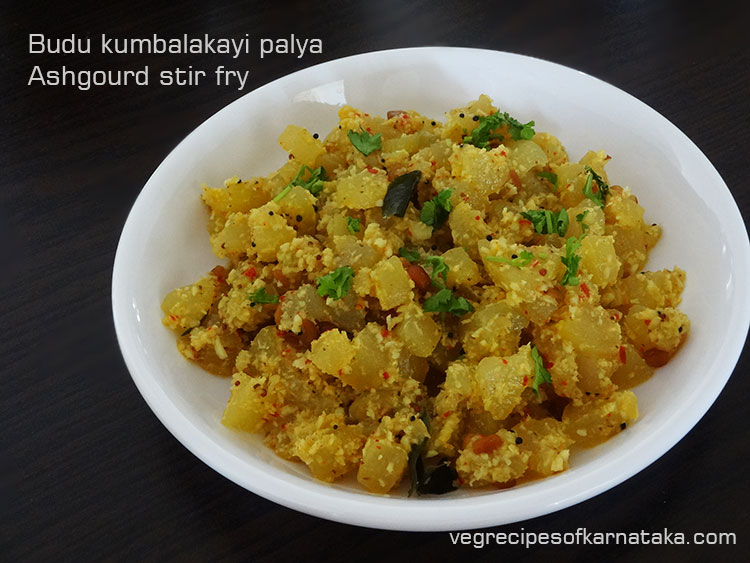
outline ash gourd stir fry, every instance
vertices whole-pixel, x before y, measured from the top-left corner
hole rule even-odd
[[[605,151],[591,152],[572,163],[559,140],[499,111],[485,95],[467,106],[450,111],[444,124],[410,111],[393,111],[384,119],[347,106],[340,109],[340,124],[323,140],[300,127],[288,126],[279,139],[290,158],[275,174],[250,180],[229,179],[224,188],[204,187],[202,199],[210,210],[209,233],[214,254],[227,261],[194,284],[171,291],[163,301],[164,324],[177,334],[179,352],[211,373],[231,377],[231,396],[221,421],[232,430],[264,434],[266,444],[284,459],[303,461],[316,478],[330,482],[352,472],[367,491],[387,494],[403,480],[411,480],[410,493],[444,493],[458,486],[502,488],[567,469],[571,446],[593,446],[624,430],[637,416],[637,398],[629,389],[647,379],[674,355],[689,332],[689,319],[677,309],[686,276],[682,270],[642,271],[661,228],[643,222],[643,209],[629,190],[607,183]]]

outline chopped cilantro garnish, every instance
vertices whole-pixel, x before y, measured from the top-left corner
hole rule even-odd
[[[561,279],[561,284],[573,286],[578,285],[580,280],[577,275],[581,257],[577,253],[577,252],[581,245],[580,239],[582,239],[584,235],[579,238],[577,237],[571,237],[566,240],[565,251],[565,256],[560,258],[561,262],[568,268]]]
[[[601,190],[605,195],[609,193],[609,186],[590,166],[586,165],[584,168],[593,176],[593,180],[596,181]]]
[[[291,184],[299,186],[309,191],[312,195],[316,196],[323,190],[323,183],[326,178],[326,174],[325,169],[321,166],[315,169],[311,169],[309,166],[304,165]],[[310,175],[307,180],[302,180],[303,171],[309,171]]]
[[[511,266],[520,268],[527,265],[531,262],[534,257],[533,253],[526,251],[521,251],[520,255],[510,259],[505,257],[489,256],[484,256],[484,259],[488,261],[505,263],[511,265]]]
[[[294,184],[290,183],[277,194],[273,199],[273,201],[277,203],[283,199],[291,190]]]
[[[601,207],[604,207],[605,203],[605,198],[609,192],[609,185],[589,166],[585,166],[585,168],[588,173],[583,190],[583,194],[589,199]],[[595,192],[591,183],[596,182],[597,189]]]
[[[589,228],[584,222],[585,217],[589,214],[589,209],[576,215],[576,221],[580,224],[582,233],[579,237],[570,237],[566,240],[565,249],[565,256],[560,258],[561,261],[567,268],[561,280],[561,285],[575,286],[579,284],[578,271],[581,258],[577,253],[581,246],[581,242],[586,235]]]
[[[552,184],[554,189],[557,189],[557,185],[558,177],[555,173],[543,171],[539,171],[536,175],[547,180]]]
[[[317,196],[323,189],[323,183],[326,178],[326,174],[325,170],[322,166],[315,169],[312,169],[306,165],[303,165],[293,180],[280,192],[273,199],[274,202],[278,202],[286,196],[291,190],[293,186],[299,186],[309,191],[312,195]],[[305,181],[301,178],[307,171],[311,174]]]
[[[438,256],[430,256],[425,259],[425,263],[432,267],[432,272],[430,275],[432,282],[437,286],[442,288],[447,281],[447,275],[449,271],[449,267],[445,262],[443,258]],[[439,277],[442,277],[443,282],[440,282]]]
[[[452,189],[446,189],[441,191],[438,195],[432,199],[425,202],[420,214],[420,220],[425,224],[434,228],[432,229],[439,229],[446,221],[453,207],[450,198],[452,194]]]
[[[358,218],[346,217],[347,224],[347,228],[351,234],[358,233],[361,229],[361,220]]]
[[[551,373],[544,367],[544,361],[536,346],[532,346],[531,352],[535,365],[535,370],[532,388],[535,394],[539,397],[539,385],[546,383],[552,383]]]
[[[410,249],[406,247],[401,247],[398,251],[398,255],[413,263],[420,261],[420,254],[418,250],[414,249]]]
[[[272,295],[268,294],[265,288],[261,288],[255,292],[248,295],[248,298],[251,302],[251,306],[254,306],[256,304],[274,304],[279,302],[279,299],[277,295]]]
[[[382,149],[382,136],[380,133],[373,135],[367,131],[363,130],[359,133],[349,129],[347,134],[353,146],[364,155],[367,156],[376,150]]]
[[[317,294],[323,297],[329,297],[335,300],[341,299],[351,288],[354,275],[354,270],[349,266],[344,266],[337,269],[327,275],[318,278],[317,283],[318,285]]]
[[[533,121],[523,124],[511,116],[506,112],[503,113],[497,112],[491,115],[480,117],[478,126],[473,130],[471,134],[464,137],[462,142],[465,144],[471,144],[480,148],[489,149],[489,142],[494,139],[503,140],[503,135],[491,132],[495,131],[503,126],[507,126],[510,134],[514,140],[530,140],[535,134],[533,127],[535,123]]]
[[[474,310],[473,306],[465,298],[461,297],[456,298],[450,290],[443,288],[434,295],[424,301],[423,306],[423,310],[427,312],[447,312],[459,317]]]
[[[587,210],[586,210],[582,213],[577,214],[576,216],[576,220],[580,225],[582,233],[582,235],[585,235],[589,228],[590,228],[588,224],[584,223],[584,221],[589,212],[588,208]]]
[[[569,217],[567,211],[563,208],[558,212],[554,212],[547,210],[531,210],[527,212],[521,212],[522,216],[532,222],[536,232],[542,234],[558,234],[563,237],[569,228]]]
[[[535,134],[533,127],[536,122],[531,121],[524,124],[504,113],[504,116],[509,126],[509,132],[514,140],[531,140]]]

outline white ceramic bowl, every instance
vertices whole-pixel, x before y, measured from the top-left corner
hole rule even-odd
[[[750,319],[749,280],[750,249],[744,224],[730,192],[707,158],[682,132],[654,110],[623,91],[587,75],[556,64],[514,54],[458,48],[419,48],[370,53],[329,62],[288,75],[245,95],[207,120],[172,151],[145,185],[124,226],[114,265],[112,294],[115,325],[125,361],[140,392],[166,427],[195,455],[235,483],[282,505],[327,519],[371,527],[402,530],[456,530],[504,524],[559,510],[609,489],[654,462],[691,429],[712,404],[732,372],[741,351]],[[613,157],[607,169],[612,182],[631,187],[646,210],[646,220],[661,223],[665,234],[650,257],[649,270],[679,265],[688,272],[682,308],[693,322],[690,337],[677,357],[637,391],[641,419],[599,448],[575,453],[567,473],[502,491],[460,491],[440,497],[418,498],[370,495],[351,483],[329,485],[312,479],[305,466],[280,460],[257,437],[231,432],[218,423],[230,391],[227,380],[211,376],[184,360],[175,349],[175,337],[160,324],[160,301],[171,288],[190,283],[219,262],[211,253],[205,228],[207,215],[199,199],[201,182],[219,186],[226,177],[265,175],[284,163],[287,154],[274,142],[287,124],[298,124],[325,135],[336,123],[337,108],[346,103],[381,115],[391,109],[413,109],[440,119],[443,112],[471,101],[483,92],[491,96],[498,106],[523,121],[535,119],[537,131],[548,131],[560,137],[574,160],[591,148],[604,148]]]

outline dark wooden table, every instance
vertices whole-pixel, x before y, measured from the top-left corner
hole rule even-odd
[[[566,12],[562,7],[499,2],[454,4],[440,0],[412,2],[240,3],[222,8],[184,2],[169,9],[139,0],[118,5],[9,2],[1,8],[3,133],[0,139],[0,260],[2,267],[2,390],[0,559],[7,560],[348,560],[352,558],[406,560],[475,558],[490,561],[509,556],[523,562],[545,557],[563,561],[592,557],[601,560],[657,559],[678,553],[687,560],[738,559],[747,554],[749,509],[747,404],[750,360],[747,348],[722,395],[693,431],[656,463],[615,489],[567,510],[500,529],[567,532],[583,525],[594,531],[734,531],[740,546],[706,550],[648,547],[475,548],[451,546],[448,534],[410,534],[371,530],[328,522],[283,508],[239,488],[197,460],[165,430],[139,395],[119,354],[110,311],[111,268],[119,234],[129,209],[151,172],[178,142],[205,119],[243,93],[232,87],[94,88],[85,92],[69,87],[26,86],[33,65],[94,69],[193,66],[208,69],[233,62],[222,56],[29,55],[28,34],[137,37],[208,33],[217,37],[318,37],[324,40],[324,54],[298,59],[289,55],[249,60],[251,89],[311,64],[365,51],[420,45],[457,45],[506,50],[544,58],[590,73],[630,92],[666,116],[696,142],[720,171],[746,217],[750,209],[747,148],[750,144],[750,59],[745,36],[748,13],[730,3],[591,2]]]

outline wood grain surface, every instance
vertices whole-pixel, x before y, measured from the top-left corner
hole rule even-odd
[[[485,547],[452,547],[447,534],[385,532],[333,523],[288,510],[242,489],[198,461],[157,420],[135,388],[118,350],[110,307],[111,270],[119,234],[130,207],[149,176],[171,149],[197,125],[243,93],[232,87],[104,87],[83,92],[71,87],[26,86],[33,65],[97,69],[150,67],[157,70],[192,64],[207,69],[232,62],[222,56],[61,55],[54,58],[28,54],[28,34],[136,37],[208,33],[217,37],[320,37],[325,53],[301,58],[279,56],[252,60],[249,90],[306,66],[356,53],[407,46],[442,45],[480,47],[532,55],[584,71],[630,92],[674,122],[704,151],[726,181],[746,218],[750,210],[748,179],[750,75],[746,4],[626,1],[561,3],[411,1],[202,4],[188,1],[167,6],[136,0],[125,3],[4,2],[0,11],[2,38],[2,134],[0,138],[0,257],[2,265],[2,374],[0,452],[0,559],[7,561],[172,560],[333,561],[514,560],[519,561],[630,560],[748,560],[749,518],[747,399],[750,362],[747,345],[732,378],[712,408],[686,437],[658,461],[615,489],[564,511],[490,531],[571,531],[582,525],[593,531],[734,531],[739,546],[683,549],[647,546]]]

